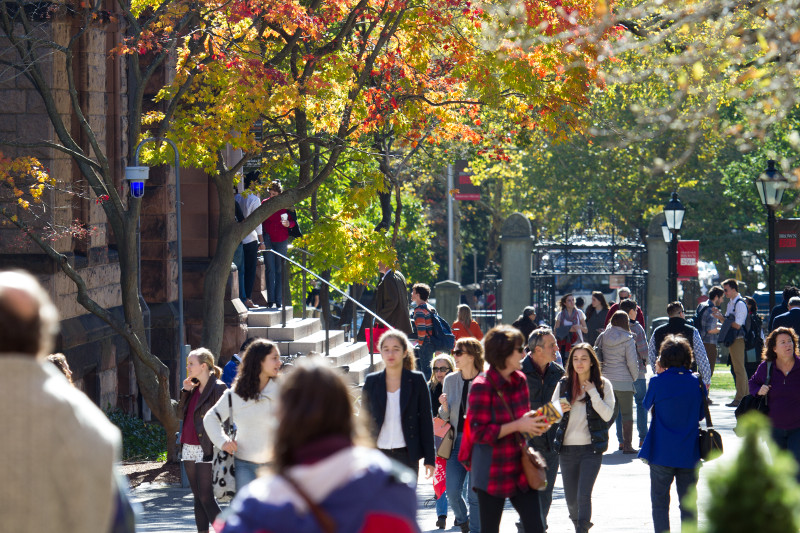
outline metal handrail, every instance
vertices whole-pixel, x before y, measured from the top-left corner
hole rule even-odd
[[[272,253],[286,261],[291,263],[317,279],[359,307],[372,317],[373,321],[373,325],[376,320],[390,329],[396,329],[372,311],[337,287],[332,284],[314,272],[288,257],[272,249],[258,251],[262,255],[268,252]],[[326,356],[329,355],[329,336],[330,324],[325,320],[326,336]],[[373,367],[372,357],[373,353],[372,348],[374,342],[367,342],[368,348],[370,355],[370,367]],[[282,306],[283,320],[283,328],[286,324],[285,316],[285,306]],[[313,255],[312,253],[302,249],[296,248],[308,255]],[[284,279],[287,273],[285,267],[282,271],[282,275]],[[357,332],[351,332],[354,342],[355,342]],[[282,288],[286,288],[285,278],[282,282]],[[353,314],[355,318],[355,307]]]

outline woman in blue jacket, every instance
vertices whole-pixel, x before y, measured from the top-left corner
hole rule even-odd
[[[415,360],[410,350],[410,343],[406,335],[400,330],[389,330],[379,338],[379,349],[385,366],[384,370],[367,375],[362,391],[362,405],[372,417],[372,429],[376,442],[376,446],[388,456],[408,466],[417,474],[419,469],[419,460],[424,459],[427,478],[432,477],[435,463],[432,414],[430,394],[423,373],[415,371]]]
[[[700,381],[690,370],[692,359],[692,348],[682,336],[668,335],[661,345],[658,364],[663,371],[651,379],[644,401],[644,408],[652,410],[652,421],[639,455],[650,467],[652,513],[655,533],[670,532],[669,518],[670,488],[674,479],[676,483],[682,522],[692,523],[696,521],[696,500],[697,470],[700,460],[698,433],[699,421],[705,417],[704,411],[706,392]],[[688,506],[686,496],[693,493],[694,502]]]

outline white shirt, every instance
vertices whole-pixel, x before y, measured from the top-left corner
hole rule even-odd
[[[735,314],[735,322],[741,326],[744,326],[747,318],[748,311],[746,303],[739,294],[735,299],[729,301],[726,310],[725,317],[733,313]],[[737,302],[742,301],[742,306]]]
[[[400,396],[400,389],[394,392],[387,392],[387,401],[384,421],[377,439],[376,445],[380,449],[394,449],[407,447],[404,438],[401,423]]]
[[[591,436],[589,432],[586,410],[586,403],[576,400],[571,406],[569,421],[564,434],[563,445],[586,445],[591,444]],[[602,399],[596,387],[587,393],[592,401],[592,407],[603,420],[607,421],[611,419],[615,406],[615,398],[612,384],[603,376],[604,395]],[[558,402],[561,395],[560,382],[556,387],[552,398],[552,402]]]
[[[249,193],[247,196],[240,194],[235,195],[235,199],[241,208],[245,218],[249,217],[251,213],[257,209],[260,206],[261,202],[258,196],[251,191],[245,191]],[[256,240],[258,240],[258,235],[262,235],[262,226],[260,223],[256,228],[256,229],[249,233],[242,241],[243,244],[247,244]]]

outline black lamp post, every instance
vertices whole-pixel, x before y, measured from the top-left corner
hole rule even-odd
[[[677,301],[677,249],[678,235],[681,229],[685,212],[685,208],[678,198],[677,192],[672,192],[672,198],[664,208],[664,212],[666,219],[665,223],[667,231],[664,231],[664,237],[669,246],[668,250],[669,264],[668,268],[669,272],[668,287],[668,302]]]
[[[769,268],[768,279],[769,307],[770,313],[775,306],[775,246],[774,242],[775,224],[775,210],[780,205],[784,191],[788,184],[788,182],[781,172],[776,168],[774,160],[769,160],[767,168],[764,172],[759,175],[755,182],[756,187],[763,205],[767,208],[768,216],[768,258]]]

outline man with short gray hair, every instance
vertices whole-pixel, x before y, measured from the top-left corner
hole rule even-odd
[[[52,351],[58,328],[58,312],[46,292],[34,277],[22,271],[0,271],[0,410],[3,428],[0,434],[0,455],[3,459],[3,480],[0,486],[0,521],[5,532],[31,532],[106,533],[112,529],[123,503],[115,478],[114,464],[120,457],[121,433],[91,400],[73,386],[45,357]]]
[[[619,309],[619,305],[623,300],[630,299],[632,295],[630,288],[626,287],[622,287],[618,289],[618,301],[609,307],[605,320],[604,327],[607,327],[614,313]],[[645,326],[645,321],[643,313],[640,307],[637,305],[636,321],[644,328]]]

